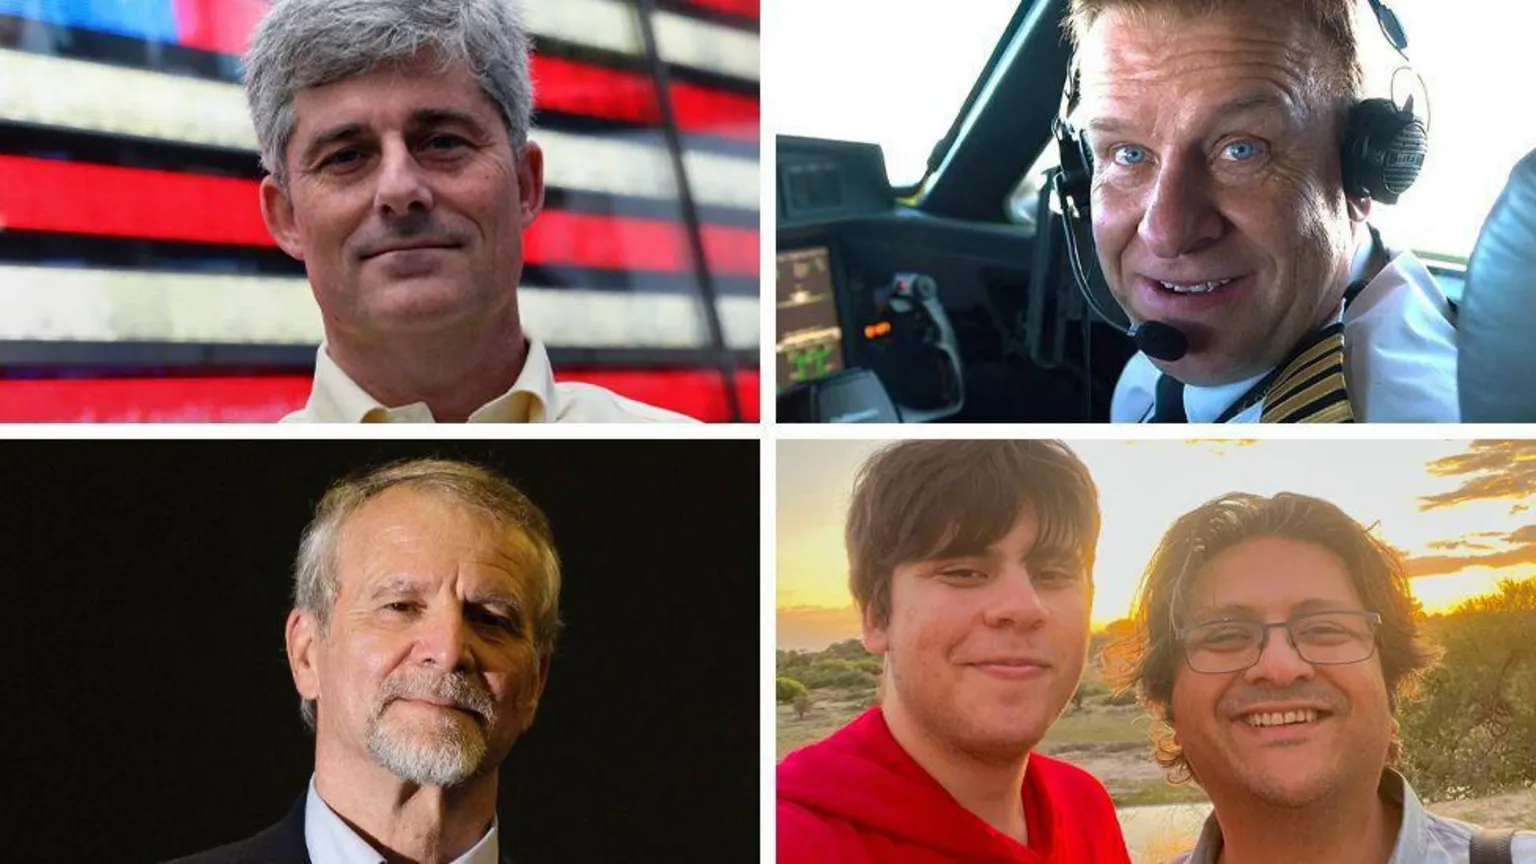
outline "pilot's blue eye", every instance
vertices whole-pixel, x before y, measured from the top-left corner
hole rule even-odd
[[[1130,166],[1144,163],[1147,158],[1147,153],[1143,148],[1133,145],[1125,145],[1116,149],[1114,158],[1117,163]]]
[[[1253,142],[1244,140],[1230,143],[1225,149],[1227,156],[1232,159],[1240,161],[1244,161],[1253,158],[1257,153],[1257,149]]]

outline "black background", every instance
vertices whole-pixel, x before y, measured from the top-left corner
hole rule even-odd
[[[758,441],[202,441],[13,441],[4,443],[3,567],[6,595],[5,715],[21,727],[6,735],[5,860],[150,861],[186,854],[247,836],[277,821],[303,792],[312,768],[313,740],[302,725],[282,646],[292,560],[313,505],[331,482],[357,469],[404,456],[437,455],[470,459],[503,472],[549,514],[563,561],[562,613],[566,623],[537,719],[501,768],[501,848],[523,864],[571,861],[751,861],[758,857]]]

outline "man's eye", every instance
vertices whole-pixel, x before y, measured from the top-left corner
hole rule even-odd
[[[977,570],[966,568],[953,568],[940,571],[938,575],[949,580],[962,582],[983,580],[987,577],[984,572]]]
[[[362,156],[362,152],[354,148],[349,148],[334,152],[325,158],[321,163],[323,167],[346,167],[359,161]]]
[[[433,136],[427,140],[426,144],[428,149],[439,151],[456,149],[465,146],[469,143],[462,138],[452,135],[442,134]]]
[[[1041,568],[1035,577],[1035,581],[1047,584],[1064,584],[1078,581],[1078,571],[1063,567]]]
[[[1259,155],[1259,148],[1252,140],[1239,140],[1228,144],[1222,149],[1225,157],[1234,161],[1247,161]]]
[[[384,609],[390,612],[400,614],[406,614],[415,610],[415,604],[407,601],[397,601],[385,604]]]
[[[502,630],[514,636],[520,632],[519,623],[511,617],[488,612],[472,615],[472,618],[476,623]]]
[[[1113,153],[1113,160],[1118,164],[1129,166],[1134,166],[1142,164],[1148,159],[1148,153],[1144,148],[1134,145],[1123,145],[1116,148]]]

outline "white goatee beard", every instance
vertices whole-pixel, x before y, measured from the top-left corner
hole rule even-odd
[[[404,674],[386,680],[366,729],[366,743],[369,753],[377,763],[402,779],[416,784],[443,787],[459,786],[478,776],[483,769],[488,747],[487,732],[496,725],[497,711],[493,697],[480,683],[461,675],[449,675],[436,678],[430,675]],[[383,715],[393,699],[423,696],[447,699],[479,716],[478,724],[467,717],[444,716],[434,719],[429,730],[420,728],[423,724],[411,724],[417,728],[401,728],[401,721],[387,722]]]

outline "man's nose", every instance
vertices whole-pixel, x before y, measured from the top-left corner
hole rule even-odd
[[[1223,235],[1224,219],[1217,208],[1211,194],[1211,179],[1204,166],[1191,159],[1171,159],[1161,164],[1149,193],[1139,232],[1148,249],[1159,258],[1170,260],[1200,251]]]
[[[1050,611],[1040,596],[1028,567],[1023,565],[1018,565],[1005,570],[990,588],[983,619],[988,625],[997,627],[1010,626],[1031,629],[1040,625],[1049,617]]]
[[[1279,628],[1268,630],[1268,636],[1260,651],[1260,656],[1256,664],[1245,671],[1245,677],[1250,683],[1265,682],[1276,687],[1285,687],[1298,680],[1312,678],[1315,672],[1314,667],[1303,659],[1291,643],[1286,630]]]
[[[461,613],[456,609],[442,609],[422,618],[413,653],[418,662],[436,667],[441,670],[472,671],[477,665],[474,651],[473,636]]]
[[[433,196],[425,175],[410,148],[401,140],[388,140],[383,143],[378,172],[375,199],[375,209],[396,217],[408,216],[413,210],[431,211],[433,204]]]

